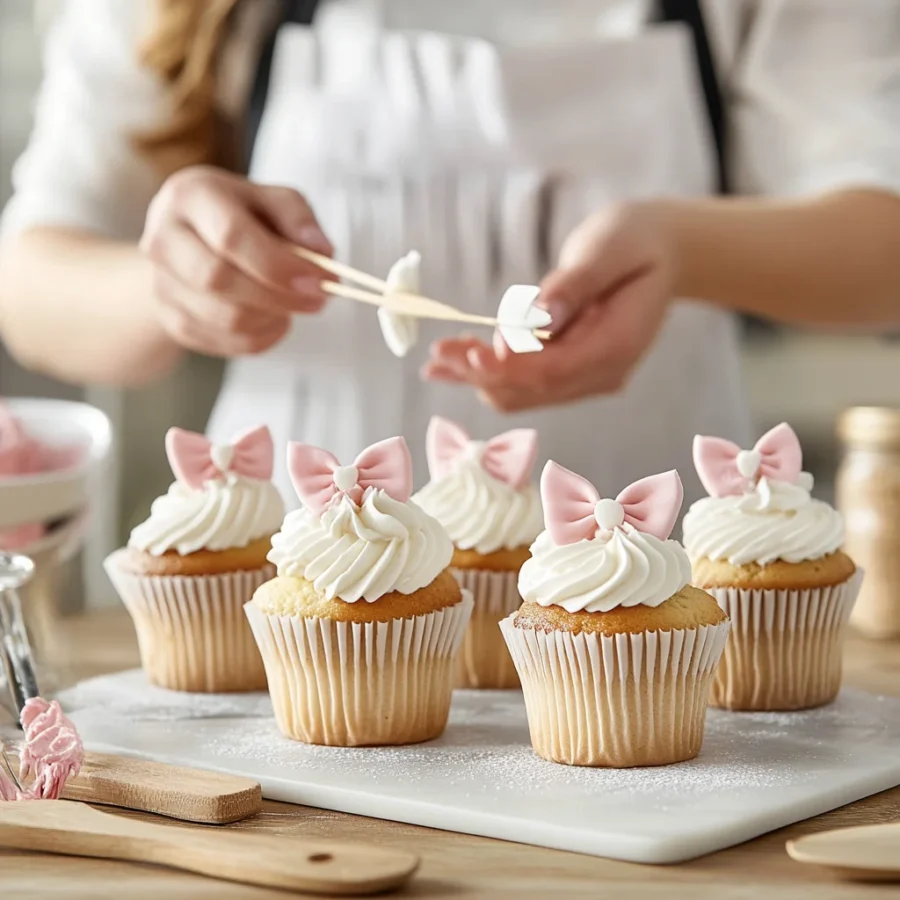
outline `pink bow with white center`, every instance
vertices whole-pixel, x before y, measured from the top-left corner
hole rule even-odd
[[[533,429],[515,429],[499,435],[486,442],[473,441],[460,425],[436,415],[430,421],[426,436],[426,452],[431,476],[435,481],[452,472],[465,458],[476,458],[488,474],[515,490],[520,490],[528,483],[537,457],[537,432]]]
[[[215,444],[202,435],[173,427],[167,433],[165,443],[166,451],[172,470],[178,481],[193,489],[201,489],[205,483],[231,474],[258,480],[271,480],[274,466],[274,446],[271,434],[267,427],[259,426],[235,438],[229,444]]]
[[[319,515],[344,494],[360,506],[368,489],[382,489],[397,502],[406,503],[412,494],[413,479],[411,455],[405,440],[401,437],[394,437],[374,444],[360,453],[351,465],[342,466],[334,455],[323,449],[300,443],[290,443],[288,447],[288,471],[297,495],[304,505],[314,513]]]
[[[673,470],[644,478],[625,488],[615,499],[602,498],[592,484],[582,477],[551,461],[544,468],[541,479],[541,492],[546,528],[555,544],[564,545],[593,539],[599,531],[610,531],[628,524],[638,531],[666,540],[674,527],[683,501],[683,487],[678,473]]]
[[[789,424],[781,423],[762,436],[752,450],[743,450],[732,442],[714,437],[696,436],[693,445],[693,458],[697,472],[704,487],[713,498],[741,494],[750,489],[763,477],[793,484],[798,482],[802,469],[802,451],[798,437]]]

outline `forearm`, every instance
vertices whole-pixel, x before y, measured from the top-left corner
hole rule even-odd
[[[150,267],[135,245],[117,243],[84,233],[40,228],[27,232],[0,248],[0,333],[8,350],[25,366],[63,380],[86,384],[101,383],[134,386],[165,374],[175,364],[180,352],[162,330],[153,314]]]
[[[731,309],[789,323],[885,326],[900,324],[900,198],[885,192],[859,190],[835,193],[815,199],[788,201],[746,199],[661,201],[657,208],[671,237],[675,256],[677,295],[711,301]]]

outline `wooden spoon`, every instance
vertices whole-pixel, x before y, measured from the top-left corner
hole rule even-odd
[[[844,877],[860,880],[875,881],[900,881],[900,822],[852,827],[833,830],[788,841],[786,847],[789,856],[798,862],[822,866]]]
[[[80,774],[67,781],[62,798],[149,812],[191,822],[220,825],[242,820],[258,813],[263,805],[259,783],[247,778],[119,756],[88,752]],[[10,760],[17,772],[19,759],[11,753]]]
[[[0,846],[56,854],[151,863],[241,883],[339,896],[372,894],[402,886],[418,867],[419,860],[413,853],[355,843],[311,840],[301,837],[247,833],[221,829],[210,830],[154,823],[108,814],[74,801],[16,801],[0,803]]]

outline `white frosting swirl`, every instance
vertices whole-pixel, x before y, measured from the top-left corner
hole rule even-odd
[[[520,593],[525,600],[544,606],[557,605],[569,612],[608,612],[614,608],[641,605],[655,607],[666,601],[691,581],[691,565],[683,547],[673,539],[664,541],[626,525],[609,531],[600,531],[595,538],[564,545],[556,545],[545,530],[531,548],[532,556],[521,568],[518,584]]]
[[[684,519],[684,543],[691,559],[726,560],[733,565],[753,563],[765,565],[779,559],[792,563],[821,558],[840,549],[844,539],[843,516],[829,505],[810,497],[807,478],[796,484],[761,478],[754,489],[742,495],[704,498],[693,504]]]
[[[372,602],[393,591],[410,594],[430,584],[450,563],[453,551],[452,543],[441,525],[414,503],[400,503],[381,489],[368,489],[360,507],[344,494],[320,516],[304,508],[288,514],[280,532],[273,537],[269,559],[277,565],[278,575],[301,577],[313,583],[315,590],[329,599],[337,598],[352,603],[361,599]]]
[[[475,458],[463,460],[447,475],[426,485],[414,498],[415,502],[442,524],[456,547],[465,550],[473,549],[484,555],[503,549],[512,549],[530,545],[543,528],[543,519],[539,492],[530,484],[518,491],[490,475]]]
[[[230,474],[224,478],[207,481],[202,489],[196,490],[176,481],[165,494],[154,501],[148,519],[133,529],[128,543],[130,547],[158,556],[172,550],[184,555],[203,549],[214,551],[240,548],[277,531],[284,515],[284,502],[277,489],[270,481],[246,478]]]

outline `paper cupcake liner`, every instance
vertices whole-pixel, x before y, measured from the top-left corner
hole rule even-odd
[[[521,679],[532,743],[539,756],[558,763],[584,766],[627,767],[669,764],[695,757],[701,748],[710,683],[728,637],[729,623],[691,629],[610,636],[556,631],[548,633],[514,627],[511,615],[500,626]]]
[[[105,561],[106,571],[132,618],[138,639],[142,665],[150,683],[174,690],[207,693],[218,693],[266,690],[266,676],[260,655],[242,608],[259,586],[275,576],[275,566],[267,565],[259,569],[204,576],[155,576],[135,574],[122,570],[114,554]]]
[[[417,743],[440,736],[447,724],[456,660],[473,605],[470,593],[465,591],[461,602],[433,613],[388,622],[360,623],[338,622],[328,619],[262,614],[251,602],[244,607],[264,662],[277,724],[285,736],[305,743],[338,746],[367,746]]]
[[[468,569],[451,569],[462,588],[471,591],[474,601],[474,607],[461,649],[456,674],[456,687],[461,688],[502,689],[519,688],[520,681],[508,649],[498,626],[501,621],[520,606],[521,600],[518,590],[518,571],[502,572]]]
[[[720,589],[708,589],[731,620],[732,630],[711,691],[711,705],[734,710],[776,711],[806,709],[830,703],[837,695],[842,681],[842,643],[847,623],[862,582],[863,572],[858,570],[847,582],[831,587],[795,591]]]

